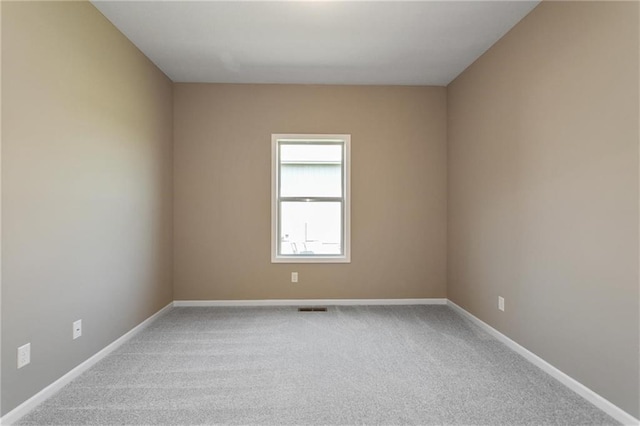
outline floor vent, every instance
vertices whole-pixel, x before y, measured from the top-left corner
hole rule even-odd
[[[301,307],[297,309],[300,312],[327,312],[327,308],[325,307]]]

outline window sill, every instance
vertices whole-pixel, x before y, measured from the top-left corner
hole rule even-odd
[[[351,261],[349,256],[277,256],[271,258],[271,263],[304,263],[308,264],[319,263],[335,263],[350,263]]]

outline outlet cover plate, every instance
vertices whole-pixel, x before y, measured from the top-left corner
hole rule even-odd
[[[80,320],[76,320],[78,321],[73,322],[73,338],[74,340],[78,338],[82,335],[82,321]]]
[[[24,345],[19,347],[17,351],[17,368],[19,369],[29,364],[30,362],[30,343],[28,343]]]

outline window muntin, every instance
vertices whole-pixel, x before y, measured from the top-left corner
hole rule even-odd
[[[349,262],[349,167],[349,135],[273,135],[272,196],[272,262],[303,262],[307,263],[324,262]]]

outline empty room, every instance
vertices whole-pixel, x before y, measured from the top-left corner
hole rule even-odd
[[[640,413],[640,3],[636,1],[53,1],[0,1],[1,251],[0,423],[8,425],[361,425],[639,425]]]

